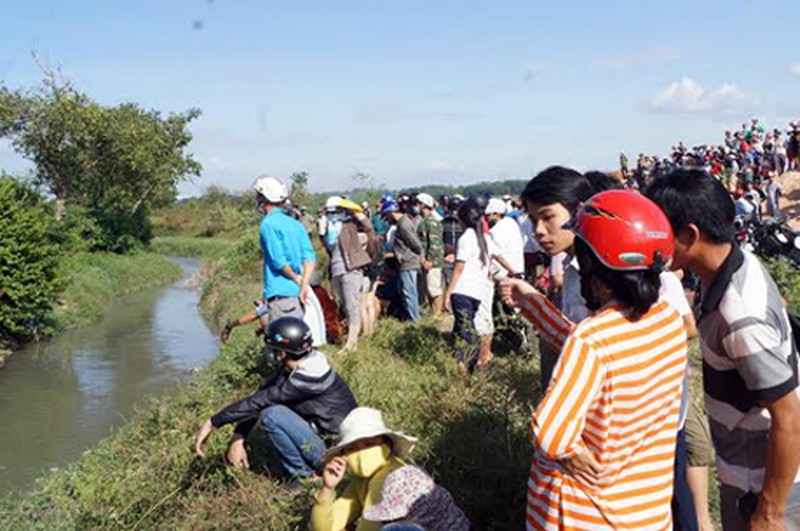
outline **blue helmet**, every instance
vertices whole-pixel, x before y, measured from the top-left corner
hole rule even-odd
[[[396,212],[400,210],[400,206],[396,201],[392,200],[387,200],[383,202],[381,209],[381,214],[384,214],[392,212]]]

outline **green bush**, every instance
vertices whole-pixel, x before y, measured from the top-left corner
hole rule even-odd
[[[785,259],[778,258],[764,260],[763,262],[777,285],[781,294],[785,300],[790,311],[796,313],[800,313],[800,272]]]
[[[106,251],[122,254],[141,249],[149,243],[153,236],[152,224],[149,218],[149,212],[145,207],[141,207],[134,213],[124,212],[114,201],[110,201],[105,204],[90,208],[91,215],[100,228],[97,250]]]
[[[96,221],[91,215],[88,209],[76,205],[70,207],[62,220],[53,224],[53,238],[66,253],[75,253],[92,251],[100,248],[101,236],[101,230]]]
[[[52,302],[63,287],[56,273],[61,253],[54,237],[53,222],[40,195],[31,187],[8,176],[0,176],[0,341],[17,341],[29,339],[42,330],[50,314]]]

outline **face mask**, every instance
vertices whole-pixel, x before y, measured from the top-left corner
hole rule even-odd
[[[491,227],[495,226],[498,220],[494,219],[487,219],[489,227]]]
[[[336,242],[341,232],[342,226],[342,220],[339,216],[332,218],[329,217],[325,239],[326,239],[326,244],[329,249],[332,249]]]
[[[369,478],[385,465],[390,455],[389,447],[385,444],[366,448],[352,453],[347,456],[347,468],[350,473],[358,477],[365,478]]]

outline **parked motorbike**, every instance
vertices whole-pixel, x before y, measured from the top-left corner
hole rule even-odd
[[[786,215],[761,221],[753,226],[751,239],[755,253],[765,257],[784,257],[797,268],[800,269],[800,235],[791,229],[786,222]]]

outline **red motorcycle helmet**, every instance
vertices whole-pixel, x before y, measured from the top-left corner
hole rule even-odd
[[[655,203],[638,193],[625,190],[609,190],[594,195],[578,209],[573,226],[575,234],[590,247],[598,259],[607,267],[614,270],[626,271],[661,270],[669,263],[674,253],[673,231],[665,214]]]

